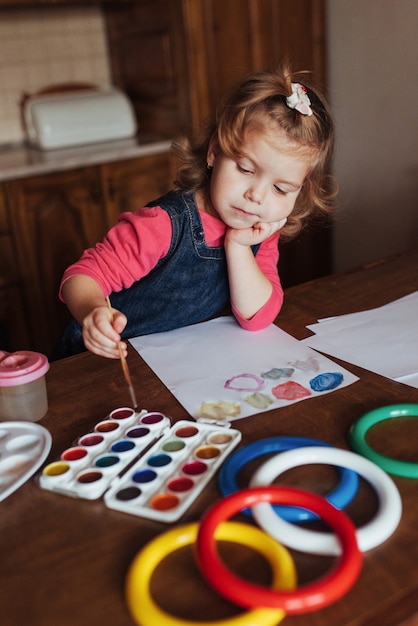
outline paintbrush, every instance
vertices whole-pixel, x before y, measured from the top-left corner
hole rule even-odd
[[[125,356],[124,356],[120,342],[118,342],[118,346],[121,364],[124,376],[126,381],[128,385],[129,390],[134,409],[137,410],[138,406],[130,374],[128,365]],[[113,320],[113,312],[110,301],[109,297],[106,297],[106,302],[109,310],[111,323]]]

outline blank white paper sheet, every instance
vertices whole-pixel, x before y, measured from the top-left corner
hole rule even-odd
[[[304,340],[304,344],[312,348],[410,386],[418,388],[418,291],[377,308],[322,320],[307,327],[316,334]]]

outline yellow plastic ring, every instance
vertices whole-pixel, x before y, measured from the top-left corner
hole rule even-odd
[[[128,607],[134,620],[142,626],[213,626],[274,626],[280,623],[285,616],[285,612],[279,608],[257,608],[223,620],[201,621],[192,621],[179,619],[167,613],[156,604],[150,594],[149,586],[152,574],[158,564],[172,552],[196,542],[199,523],[190,523],[172,529],[158,536],[143,548],[133,561],[127,575],[125,591]],[[239,543],[252,548],[266,558],[271,565],[273,578],[272,587],[276,589],[294,589],[296,585],[296,572],[293,560],[286,548],[258,528],[243,523],[227,521],[220,524],[215,531],[215,539]]]

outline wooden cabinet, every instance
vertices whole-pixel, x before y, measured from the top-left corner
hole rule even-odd
[[[8,281],[17,291],[14,297],[20,299],[21,305],[19,309],[24,312],[26,333],[20,336],[11,317],[6,327],[13,326],[8,332],[9,342],[12,349],[33,349],[49,354],[68,316],[67,308],[58,299],[59,284],[65,268],[80,257],[84,249],[95,244],[117,220],[119,212],[123,210],[134,210],[167,191],[170,185],[170,157],[165,153],[123,161],[12,181],[5,183],[8,201],[7,218],[10,222],[8,275]],[[5,317],[11,309],[3,305]]]
[[[162,153],[136,159],[130,159],[101,165],[101,172],[103,196],[103,201],[106,213],[107,224],[112,225],[117,221],[119,213],[126,211],[134,211],[140,206],[144,206],[151,201],[156,199],[172,187],[172,183],[174,179],[173,160],[169,153]]]
[[[103,236],[106,228],[106,220],[101,206],[98,171],[95,167],[18,180],[7,183],[7,189],[9,201],[9,215],[16,247],[16,263],[23,288],[23,295],[28,316],[28,323],[31,340],[30,348],[48,353],[67,315],[64,305],[58,301],[58,287],[64,268],[77,258],[86,247],[90,246]]]
[[[214,119],[217,104],[231,86],[248,73],[257,70],[273,69],[285,57],[291,59],[296,68],[313,71],[318,79],[322,81],[325,75],[324,16],[324,0],[227,0],[202,0],[200,13],[194,0],[183,0],[182,7],[184,18],[190,91],[191,117],[195,126],[204,118]]]
[[[109,53],[113,82],[127,93],[134,107],[140,128],[165,135],[170,138],[181,130],[188,130],[190,122],[189,83],[182,11],[182,2],[178,0],[138,0],[134,2],[119,2],[109,3],[103,6],[107,27]]]
[[[319,81],[326,82],[324,31],[325,27],[324,0],[213,0],[137,0],[133,2],[104,4],[103,8],[106,19],[113,79],[129,96],[135,107],[140,125],[150,131],[165,132],[172,135],[181,131],[194,132],[205,120],[214,118],[217,104],[231,85],[251,71],[274,68],[283,57],[289,57],[299,69],[312,70]]]
[[[16,262],[15,248],[8,217],[6,211],[4,187],[0,186],[0,350],[12,350],[18,347],[24,348],[28,345],[29,339],[27,313],[27,309],[23,300],[23,291]]]

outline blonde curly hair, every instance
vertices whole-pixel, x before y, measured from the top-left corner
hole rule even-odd
[[[226,155],[232,158],[239,158],[247,132],[255,129],[271,138],[276,132],[279,140],[284,135],[287,141],[307,152],[312,160],[312,165],[297,199],[293,210],[281,232],[285,237],[290,238],[296,235],[310,216],[315,213],[330,214],[337,189],[329,172],[334,143],[334,125],[332,115],[325,98],[317,87],[308,81],[308,72],[292,72],[289,62],[285,62],[275,70],[258,72],[249,75],[232,90],[218,108],[215,123],[208,128],[204,139],[194,142],[183,136],[173,142],[172,149],[180,164],[175,183],[177,187],[200,191],[209,199],[211,173],[207,166],[206,159],[209,146],[217,146]],[[286,98],[292,94],[292,86],[295,82],[303,84],[311,103],[312,115],[304,115],[286,105]]]

